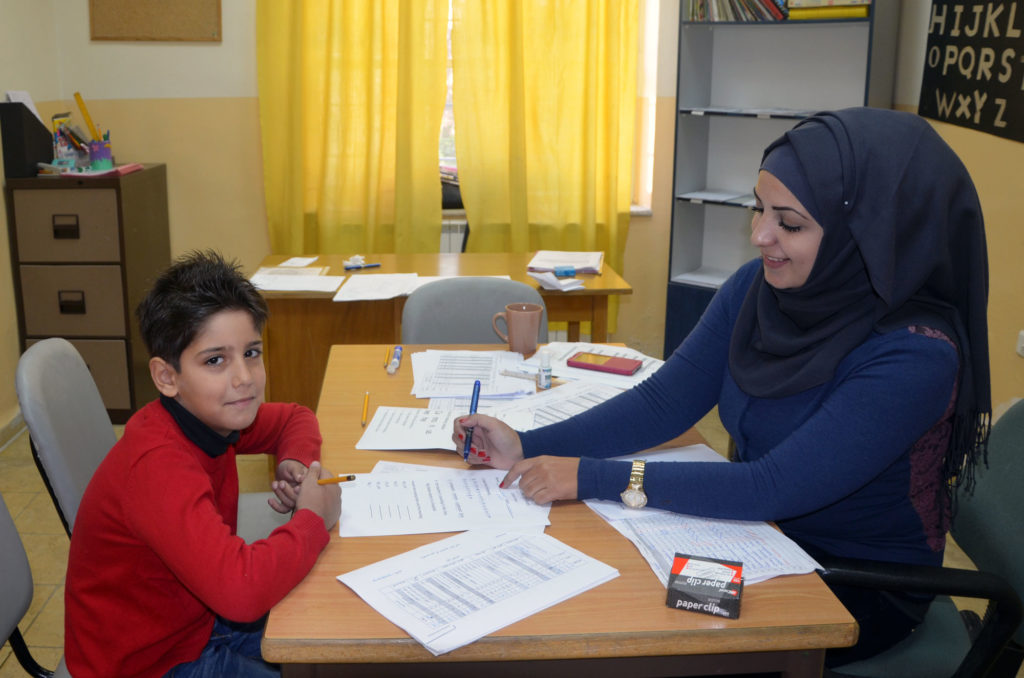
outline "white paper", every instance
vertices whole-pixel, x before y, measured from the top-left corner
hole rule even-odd
[[[483,276],[418,276],[415,282],[411,283],[408,294],[410,294],[417,289],[428,283],[455,277],[485,277],[509,280],[512,278],[506,274],[505,275]]]
[[[359,450],[396,450],[445,449],[455,451],[456,447],[451,438],[453,431],[453,419],[468,414],[468,406],[459,412],[449,409],[428,409],[388,406],[378,406],[356,446]],[[493,414],[514,428],[522,430],[521,426],[532,424],[533,417],[531,412],[504,413],[495,411]]]
[[[317,260],[318,256],[312,256],[310,257],[292,257],[280,263],[279,266],[284,267],[304,267],[308,266]]]
[[[352,275],[349,279],[338,291],[333,300],[339,302],[366,300],[377,300],[388,299],[406,295],[415,284],[418,276],[414,273],[386,274],[370,274]]]
[[[335,292],[345,279],[345,276],[312,275],[286,275],[257,273],[252,276],[251,281],[257,288],[267,291],[306,291]]]
[[[622,393],[622,389],[599,383],[578,381],[568,383],[498,406],[497,411],[489,413],[509,423],[509,416],[520,412],[529,414],[529,421],[524,428],[512,426],[521,432],[565,420]]]
[[[618,571],[547,535],[488,532],[466,532],[341,575],[337,577],[371,606],[422,644],[434,655],[444,654],[515,622],[597,586],[618,576]]]
[[[481,382],[480,398],[509,398],[532,394],[535,390],[535,383],[514,377],[504,376],[501,372],[516,370],[523,362],[522,354],[505,351],[441,350],[430,350],[411,354],[414,378],[413,394],[418,398],[468,397],[472,392],[476,379]]]
[[[584,280],[575,278],[558,278],[554,273],[548,272],[541,272],[527,271],[527,274],[536,280],[545,289],[559,291],[570,291],[585,288]]]
[[[15,103],[22,102],[49,131],[50,127],[43,120],[39,113],[29,92],[22,90],[6,90],[5,97],[8,102]]]
[[[355,448],[361,450],[395,450],[440,449],[455,450],[455,446],[451,439],[455,414],[451,411],[389,406],[378,406]]]
[[[254,276],[320,276],[326,275],[329,270],[330,266],[290,266],[283,264],[279,266],[267,267],[261,267],[255,272]]]
[[[528,270],[535,271],[553,271],[556,267],[565,266],[573,266],[577,272],[600,273],[602,267],[604,251],[557,251],[539,250],[528,264]]]
[[[668,587],[668,576],[676,553],[743,562],[744,583],[751,584],[782,575],[809,573],[821,566],[787,536],[766,522],[716,519],[699,517],[650,508],[630,509],[618,502],[599,500],[585,500],[587,505],[636,546],[664,586]],[[691,446],[620,456],[617,460],[645,459],[649,462],[680,462],[693,461],[728,462],[723,457],[704,445]]]
[[[479,529],[517,529],[549,524],[550,504],[539,505],[526,498],[518,487],[500,488],[499,484],[508,472],[495,469],[438,469],[432,472],[386,473],[363,474],[343,488],[344,507],[339,524],[339,532],[342,537],[435,533]]]
[[[668,586],[668,576],[675,553],[743,562],[744,584],[752,584],[782,575],[809,573],[821,567],[792,540],[767,523],[703,518],[660,511],[652,511],[643,516],[624,520],[609,521],[610,525],[634,543],[664,586]]]

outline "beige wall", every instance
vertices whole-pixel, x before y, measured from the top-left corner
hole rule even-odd
[[[88,0],[0,0],[0,92],[11,89],[30,91],[44,120],[57,111],[77,111],[72,94],[80,90],[98,127],[110,129],[117,162],[161,162],[167,164],[172,255],[196,248],[215,248],[239,260],[250,271],[269,251],[263,196],[255,74],[254,4],[249,0],[222,0],[223,43],[159,43],[91,42],[88,36]],[[0,239],[0,431],[18,415],[14,376],[18,355],[17,326],[7,237]],[[6,212],[0,212],[0,231],[7,233]]]
[[[0,89],[30,90],[44,115],[72,108],[72,92],[82,91],[99,126],[111,129],[117,161],[165,162],[168,166],[172,250],[176,254],[195,248],[215,247],[237,258],[251,270],[268,250],[263,201],[255,77],[253,2],[249,0],[222,0],[224,43],[93,43],[88,40],[87,0],[0,0]],[[979,188],[987,220],[991,279],[990,317],[994,404],[1001,406],[1024,393],[1024,360],[1012,353],[1018,331],[1024,328],[1024,315],[1017,291],[1024,288],[1024,240],[1014,218],[1024,209],[1017,169],[1024,164],[1024,145],[941,124],[939,130],[964,159]],[[677,2],[665,0],[661,9],[654,192],[651,216],[632,219],[623,272],[635,293],[622,301],[616,341],[625,341],[651,355],[662,355],[674,144]],[[0,410],[0,429],[17,414],[13,377],[18,351],[7,239],[0,237]],[[915,107],[929,0],[904,0],[896,101],[903,107]],[[6,216],[0,212],[0,229],[6,231]]]
[[[52,45],[55,41],[55,30],[52,8],[48,2],[21,2],[17,0],[0,0],[0,97],[5,90],[25,90],[35,93],[41,100],[57,96],[57,58],[52,50],[38,48],[42,45]],[[16,311],[12,287],[6,209],[0,211],[0,433],[19,414],[14,386],[14,376],[19,353],[18,349]],[[0,179],[4,179],[2,163],[0,164]]]

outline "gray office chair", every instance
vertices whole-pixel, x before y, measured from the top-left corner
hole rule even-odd
[[[401,333],[402,343],[493,344],[503,343],[495,333],[491,323],[494,314],[503,311],[507,304],[521,302],[538,304],[544,307],[543,299],[536,289],[524,283],[500,278],[478,277],[454,277],[431,282],[413,291],[406,300],[402,314]],[[538,341],[545,344],[548,340],[547,313],[545,306],[541,319]]]
[[[23,669],[30,675],[39,678],[48,678],[52,676],[70,677],[62,658],[55,672],[44,669],[32,656],[18,627],[30,606],[33,595],[33,580],[26,552],[5,502],[0,496],[0,638],[9,642],[14,655]]]
[[[19,359],[16,376],[16,389],[22,413],[29,431],[31,448],[37,465],[67,532],[71,534],[80,501],[91,477],[116,440],[112,424],[88,367],[74,346],[63,338],[50,338],[32,345]],[[290,517],[272,510],[266,503],[271,493],[242,493],[239,500],[238,534],[248,542],[264,537]]]
[[[820,561],[826,569],[822,575],[825,581],[871,588],[937,594],[922,624],[906,639],[881,655],[834,669],[830,675],[880,678],[1015,677],[1024,658],[1024,630],[1021,626],[1022,613],[1021,596],[1024,591],[1024,530],[1020,529],[1024,517],[1024,400],[1014,405],[994,424],[989,441],[988,468],[978,468],[974,493],[958,495],[958,509],[950,532],[979,571],[908,566],[843,559]],[[973,613],[961,614],[948,596],[959,596],[989,600],[984,617],[979,623]]]

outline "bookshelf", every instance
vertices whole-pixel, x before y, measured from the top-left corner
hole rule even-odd
[[[896,0],[874,2],[868,18],[762,22],[685,22],[680,23],[672,218],[664,352],[667,358],[695,325],[716,290],[741,265],[759,254],[749,243],[751,193],[764,147],[812,112],[862,105],[891,108],[900,3]]]

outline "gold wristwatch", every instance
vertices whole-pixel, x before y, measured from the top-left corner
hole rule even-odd
[[[647,503],[647,497],[643,488],[643,483],[646,460],[633,460],[632,467],[627,488],[620,495],[621,499],[624,504],[631,508],[643,508]]]

